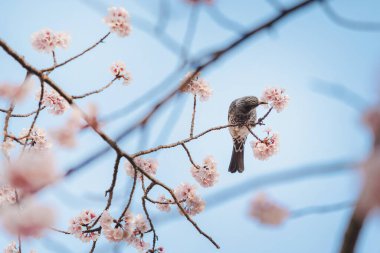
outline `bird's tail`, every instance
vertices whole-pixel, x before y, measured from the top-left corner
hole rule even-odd
[[[239,143],[241,145],[235,145],[236,144],[235,142],[232,150],[232,154],[230,163],[228,171],[232,173],[235,173],[237,170],[240,174],[241,173],[244,171],[244,143]],[[241,146],[238,148],[236,147]]]

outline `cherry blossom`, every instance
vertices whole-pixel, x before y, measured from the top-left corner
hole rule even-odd
[[[14,148],[14,141],[12,139],[8,138],[1,144],[1,148],[4,153],[8,155],[9,155],[9,152],[12,151],[10,150]]]
[[[157,171],[158,163],[155,159],[149,158],[145,159],[141,157],[135,157],[134,160],[135,164],[149,175],[153,176],[155,175]],[[131,163],[128,162],[130,161],[126,161],[125,166],[126,174],[133,178],[134,178],[135,172],[135,170]],[[143,176],[141,173],[142,172],[137,172],[137,178],[140,180],[142,180]]]
[[[4,83],[0,83],[0,98],[7,99],[14,102],[19,102],[25,99],[31,90],[32,90],[34,83],[32,79],[32,75],[27,75],[26,79],[24,81],[21,85],[19,84]]]
[[[53,139],[55,141],[60,145],[67,148],[71,148],[75,147],[77,143],[76,139],[76,135],[80,130],[82,126],[81,125],[81,118],[80,113],[78,110],[74,109],[72,114],[70,116],[66,123],[62,126],[54,129],[50,131],[50,135]]]
[[[60,47],[66,49],[71,39],[69,35],[70,34],[68,34],[64,32],[54,32],[50,29],[43,29],[43,30],[33,33],[31,37],[32,43],[33,48],[38,51],[40,52],[49,53],[53,52],[56,47]]]
[[[6,246],[5,250],[4,248],[4,253],[19,253],[19,250],[16,244],[16,242],[12,241],[14,242],[12,242]]]
[[[196,190],[196,186],[188,184],[189,183],[182,183],[175,189],[174,193],[179,201],[181,201],[181,204],[187,214],[193,216],[203,211],[205,207],[205,202],[197,195]]]
[[[200,100],[203,101],[207,101],[212,94],[212,90],[209,86],[205,79],[204,79],[198,76],[200,75],[199,73],[194,77],[186,84],[184,84],[181,88],[181,92],[193,93],[191,94],[196,95],[200,96]],[[183,83],[194,74],[192,72],[188,72],[190,73],[187,73],[183,81]]]
[[[266,102],[272,106],[277,112],[281,112],[288,104],[289,100],[289,96],[285,94],[285,89],[277,88],[266,88],[262,96],[261,101]]]
[[[202,166],[192,167],[191,170],[192,175],[199,184],[204,187],[209,187],[213,186],[217,182],[219,175],[219,174],[216,167],[218,165],[212,156],[207,156],[204,160]]]
[[[273,225],[279,225],[284,222],[284,221],[289,215],[289,214],[288,210],[269,200],[265,194],[264,193],[260,193],[253,199],[250,208],[250,216],[255,219],[257,219],[260,223],[264,224]]]
[[[70,35],[64,32],[56,32],[55,34],[55,38],[56,46],[65,49],[67,49],[71,40],[71,39]]]
[[[260,140],[253,141],[250,143],[253,150],[253,153],[256,158],[260,160],[265,160],[272,156],[278,152],[279,142],[279,138],[277,133],[272,133],[270,129],[264,131],[268,134],[267,135],[264,139]]]
[[[109,26],[111,32],[113,32],[117,33],[120,37],[124,37],[129,35],[131,31],[131,27],[128,12],[122,7],[112,7],[108,9],[108,15],[104,18],[104,22]]]
[[[165,251],[164,247],[161,246],[157,248],[157,253],[165,253]]]
[[[6,206],[7,205],[11,205],[16,203],[16,196],[15,189],[11,187],[8,185],[4,185],[0,187],[0,207]]]
[[[72,234],[83,242],[87,243],[91,241],[96,241],[99,237],[100,235],[98,231],[89,232],[83,233],[83,231],[85,231],[89,229],[89,225],[93,222],[94,222],[97,216],[96,215],[92,210],[83,210],[80,214],[72,219],[71,220],[69,224],[68,232]]]
[[[131,235],[131,230],[128,226],[128,228],[116,227],[112,227],[114,218],[110,215],[108,211],[104,211],[99,221],[102,228],[103,234],[106,238],[108,240],[112,242],[119,242],[123,240],[124,240]]]
[[[50,148],[51,144],[47,139],[45,130],[36,126],[35,125],[29,135],[29,129],[24,128],[21,132],[19,137],[21,142],[25,144],[26,143],[32,147],[33,149],[40,150],[45,150]]]
[[[42,105],[47,107],[49,112],[52,114],[56,115],[60,115],[62,114],[68,109],[69,105],[65,99],[57,92],[54,90],[45,90],[43,96],[42,101]],[[41,95],[41,94],[37,92],[36,99],[39,100]]]
[[[171,209],[170,204],[169,204],[171,201],[165,197],[166,196],[162,194],[162,196],[161,194],[157,200],[157,202],[160,202],[156,204],[156,207],[161,211],[165,212],[169,212]]]
[[[117,61],[113,63],[110,68],[111,73],[116,77],[121,78],[123,78],[123,84],[125,85],[129,84],[132,78],[131,79],[131,74],[126,70],[126,66],[124,62],[120,61]]]
[[[17,159],[6,164],[5,169],[6,167],[6,179],[10,186],[21,190],[23,193],[28,194],[33,193],[48,185],[53,183],[60,178],[56,169],[52,154],[47,152],[33,151],[25,152]]]
[[[1,214],[1,218],[4,226],[7,231],[11,233],[16,235],[18,234],[24,237],[32,236],[33,237],[40,237],[44,230],[52,226],[55,219],[54,216],[54,211],[49,207],[36,203],[31,200],[27,200],[22,202],[21,208],[16,205],[9,206],[3,210]]]

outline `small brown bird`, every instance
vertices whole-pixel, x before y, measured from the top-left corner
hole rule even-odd
[[[244,171],[244,145],[246,140],[249,133],[247,127],[252,128],[255,126],[256,120],[256,109],[259,105],[268,103],[264,102],[260,102],[258,98],[254,96],[247,96],[234,100],[230,105],[228,115],[228,120],[229,124],[238,126],[234,126],[228,127],[233,140],[233,146],[231,159],[228,171],[232,173],[238,172],[241,173]]]

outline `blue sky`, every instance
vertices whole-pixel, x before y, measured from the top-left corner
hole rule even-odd
[[[304,166],[340,161],[361,160],[371,147],[370,136],[360,122],[362,109],[356,110],[344,103],[314,91],[323,88],[325,83],[338,83],[360,95],[371,105],[375,102],[379,94],[379,46],[380,32],[354,31],[338,26],[329,19],[317,4],[285,20],[271,30],[261,33],[203,73],[215,92],[208,102],[199,102],[195,130],[199,132],[208,128],[226,123],[228,106],[235,98],[246,95],[260,95],[266,86],[279,86],[286,89],[291,98],[290,106],[283,112],[271,114],[266,123],[281,134],[281,150],[275,157],[263,162],[254,159],[251,150],[247,149],[245,158],[246,170],[244,174],[232,175],[227,172],[231,149],[231,141],[227,130],[212,133],[188,145],[196,161],[201,161],[207,154],[212,154],[218,162],[220,177],[218,184],[211,189],[199,189],[205,198],[228,187],[241,184],[247,180]],[[108,6],[123,6],[130,12],[134,28],[130,37],[122,38],[112,35],[104,43],[83,57],[52,73],[51,77],[59,83],[63,89],[71,94],[77,94],[103,86],[112,79],[108,68],[115,60],[123,60],[133,75],[133,82],[127,88],[118,83],[102,94],[78,102],[84,108],[89,103],[98,103],[101,115],[106,115],[125,106],[159,83],[178,66],[178,60],[173,53],[139,28],[142,18],[155,25],[159,11],[159,1],[137,0],[123,1],[35,0],[0,1],[0,36],[35,66],[43,68],[51,65],[51,58],[32,49],[29,35],[43,28],[69,32],[73,38],[69,49],[57,51],[58,61],[68,58],[92,44],[107,32],[107,27],[101,22]],[[312,205],[321,205],[355,199],[360,188],[360,177],[356,170],[273,185],[269,185],[237,196],[232,200],[210,209],[195,217],[196,222],[222,246],[218,252],[250,252],[267,253],[290,252],[337,252],[351,209],[332,213],[308,216],[288,221],[279,228],[263,227],[247,217],[249,201],[259,191],[264,191],[291,210]],[[101,212],[105,202],[103,194],[111,179],[114,154],[109,154],[72,178],[39,195],[42,200],[57,207],[59,214],[57,227],[66,228],[68,219],[87,207]],[[129,153],[160,144],[169,143],[187,137],[193,100],[184,96],[167,106],[159,116],[154,118],[146,139],[142,141],[138,132],[119,144]],[[184,218],[158,224],[159,245],[164,245],[168,252],[217,252]],[[207,7],[202,7],[191,53],[198,56],[224,45],[239,35],[220,27],[207,14]],[[241,1],[215,0],[218,7],[226,16],[249,28],[276,13],[267,1]],[[179,148],[168,151],[161,151],[155,156],[160,164],[157,177],[174,187],[183,181],[195,183],[189,171],[190,165],[184,152]],[[331,2],[332,7],[341,15],[355,20],[378,21],[380,2],[373,0],[336,0]],[[29,240],[24,248],[34,248],[41,252],[88,252],[91,246],[58,234],[48,234],[49,239]],[[95,134],[87,132],[80,136],[80,145],[74,150],[57,150],[60,169],[65,170],[104,145]],[[120,118],[108,124],[104,130],[112,136],[129,126],[156,101],[175,85],[174,81],[146,99],[142,108],[134,108]],[[167,31],[178,43],[182,42],[191,8],[180,0],[170,0],[171,13]],[[368,222],[358,246],[358,252],[373,253],[379,251],[377,241],[380,230],[378,217],[374,216]],[[0,81],[20,82],[26,72],[0,50]],[[111,211],[115,214],[123,208],[131,182],[124,173],[120,173],[114,207]],[[53,118],[44,112],[38,122],[39,126],[49,129],[59,126],[69,114]],[[15,108],[17,112],[30,111],[36,103],[32,99]],[[161,128],[170,124],[172,110],[179,118],[173,127],[161,134]],[[27,121],[16,119],[12,121],[12,130],[17,134]],[[2,232],[0,239],[1,249],[13,238]],[[101,239],[98,252],[109,251],[110,244]],[[157,213],[152,205],[152,211],[157,222],[167,214]],[[53,242],[63,243],[69,250],[58,250]],[[135,213],[142,211],[137,199],[132,208]],[[120,252],[134,252],[123,245]],[[298,1],[281,1],[285,4],[292,4]],[[155,190],[153,197],[161,192]],[[181,78],[182,72],[175,80]]]

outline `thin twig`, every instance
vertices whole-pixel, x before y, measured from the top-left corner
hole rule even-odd
[[[151,230],[153,233],[153,239],[152,248],[152,252],[155,252],[155,248],[157,239],[157,236],[155,228],[153,223],[151,219],[148,211],[146,205],[146,199],[147,195],[154,186],[156,184],[152,182],[147,188],[144,192],[144,194],[142,197],[142,204],[144,212],[148,221],[150,225]]]
[[[189,150],[183,142],[182,144],[181,144],[184,149],[185,150],[190,162],[191,162],[191,163],[195,168],[199,168],[199,167],[194,161],[192,158],[191,154]]]
[[[11,114],[10,117],[18,118],[22,118],[31,116],[37,113],[38,109],[36,109],[36,110],[29,113],[21,114]],[[0,108],[0,112],[7,113],[8,111],[8,110]],[[41,111],[45,109],[47,107],[43,106],[39,111]]]
[[[108,33],[101,38],[101,39],[91,46],[80,53],[74,56],[59,64],[54,64],[54,66],[47,68],[41,70],[42,73],[51,71],[56,69],[74,60],[88,52],[93,49],[105,40],[110,34],[110,32],[108,32]]]
[[[93,240],[92,246],[89,253],[93,253],[96,247],[97,241],[98,240],[94,241]]]
[[[137,179],[137,169],[135,169],[134,174],[133,183],[129,197],[127,204],[120,216],[118,220],[118,223],[120,223],[122,219],[128,210],[132,202],[133,196],[135,191]]]
[[[194,94],[193,99],[193,107],[192,118],[191,123],[190,134],[190,138],[194,137],[193,136],[194,128],[195,119],[196,111],[197,99],[196,94]]]
[[[85,93],[81,95],[73,95],[72,98],[75,99],[81,99],[89,96],[95,94],[100,93],[111,86],[118,78],[119,80],[119,77],[115,77],[113,80],[106,85],[99,89],[89,92]]]

